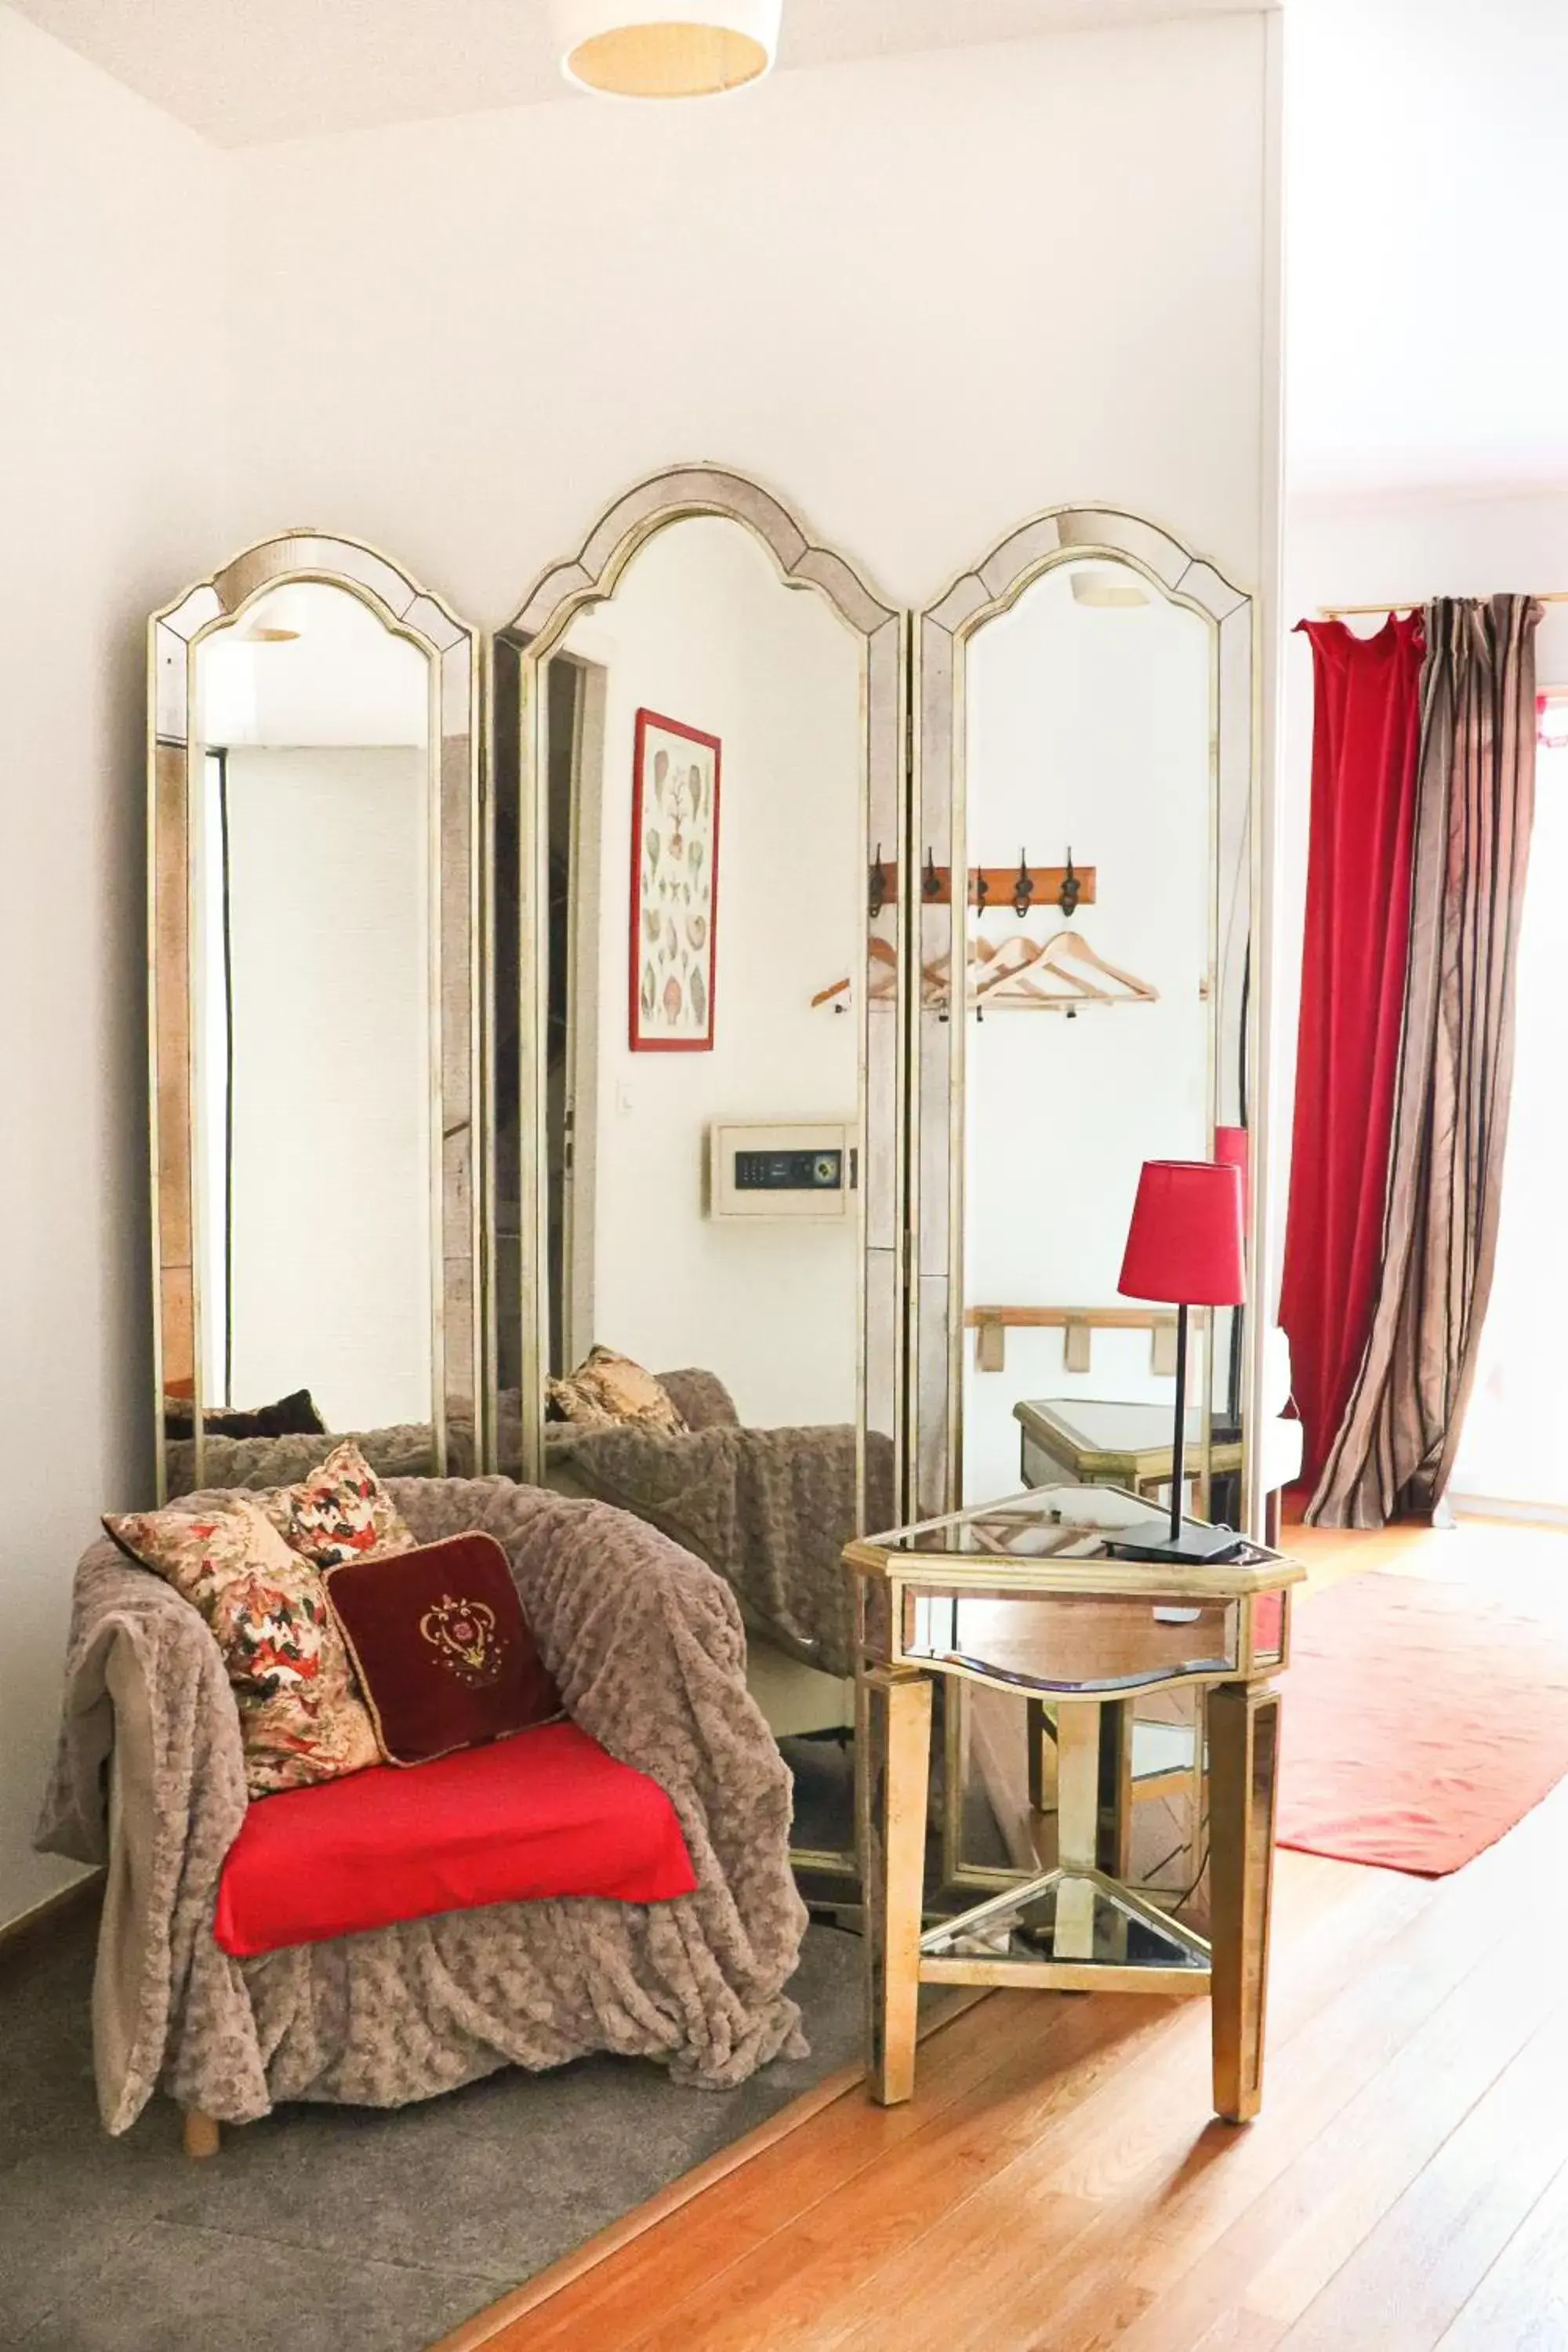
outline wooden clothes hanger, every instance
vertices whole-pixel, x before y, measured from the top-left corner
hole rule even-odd
[[[874,935],[868,941],[868,961],[873,967],[868,978],[868,995],[870,1002],[893,1001],[897,996],[898,960],[896,949],[889,941]],[[813,1010],[834,1000],[844,1000],[834,1006],[837,1011],[848,1011],[853,982],[848,975],[813,994],[810,1001]]]
[[[1065,926],[1040,942],[1018,933],[996,945],[977,933],[967,942],[967,964],[984,968],[967,990],[967,1003],[980,1011],[988,1006],[1073,1011],[1079,1005],[1158,1002],[1158,989],[1100,956],[1079,931]],[[868,985],[869,1002],[892,1001],[898,991],[898,955],[892,943],[873,936],[868,944],[871,970]],[[945,1007],[951,991],[948,960],[943,956],[921,966],[921,998],[925,1006]],[[840,998],[846,1010],[852,984],[847,976],[812,996],[813,1008]],[[1103,987],[1091,972],[1115,984]]]
[[[1039,943],[1014,940],[984,956],[987,970],[970,991],[970,1003],[980,1010],[991,1005],[1072,1010],[1079,1004],[1158,1002],[1157,988],[1102,958],[1079,930],[1065,926]],[[1103,986],[1090,972],[1114,983],[1114,988]],[[1050,980],[1068,984],[1055,987],[1041,984]]]

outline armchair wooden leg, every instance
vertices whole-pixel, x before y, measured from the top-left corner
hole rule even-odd
[[[184,2146],[186,2156],[193,2159],[204,2159],[217,2155],[220,2148],[220,2126],[217,2120],[198,2110],[186,2110],[184,2114]]]

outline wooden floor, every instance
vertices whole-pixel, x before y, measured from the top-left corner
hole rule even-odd
[[[1432,1884],[1283,1852],[1279,1858],[1268,2081],[1260,2120],[1237,2130],[1210,2118],[1206,2003],[995,1992],[927,2041],[912,2105],[884,2113],[852,2089],[746,2164],[484,2339],[501,2352],[1568,2352],[1568,1782],[1463,1874]],[[1568,1534],[1470,1525],[1456,1535],[1288,1536],[1321,1580],[1363,1566],[1568,1589]]]

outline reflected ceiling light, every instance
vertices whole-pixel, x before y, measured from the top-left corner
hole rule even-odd
[[[758,79],[769,70],[775,58],[783,0],[553,0],[554,29],[563,73],[569,80],[595,93],[636,99],[679,99],[721,94]]]
[[[1072,593],[1076,601],[1083,605],[1100,608],[1134,607],[1147,604],[1150,601],[1147,590],[1132,575],[1106,570],[1075,571],[1071,576]]]
[[[274,644],[297,641],[301,635],[303,616],[297,595],[286,584],[261,597],[237,634],[238,641],[247,644]]]

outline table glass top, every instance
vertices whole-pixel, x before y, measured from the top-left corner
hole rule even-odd
[[[1117,1488],[1058,1486],[1036,1488],[994,1503],[970,1507],[923,1523],[866,1538],[867,1544],[885,1553],[1000,1559],[1093,1559],[1103,1556],[1106,1546],[1119,1536],[1142,1535],[1169,1524],[1166,1509]],[[1279,1555],[1239,1538],[1226,1565],[1255,1565],[1276,1559]]]
[[[1069,1397],[1022,1400],[1013,1409],[1018,1420],[1032,1414],[1083,1449],[1112,1453],[1141,1452],[1169,1446],[1173,1424],[1173,1410],[1163,1403]],[[1188,1446],[1202,1443],[1202,1408],[1194,1406],[1184,1416],[1184,1437]]]

